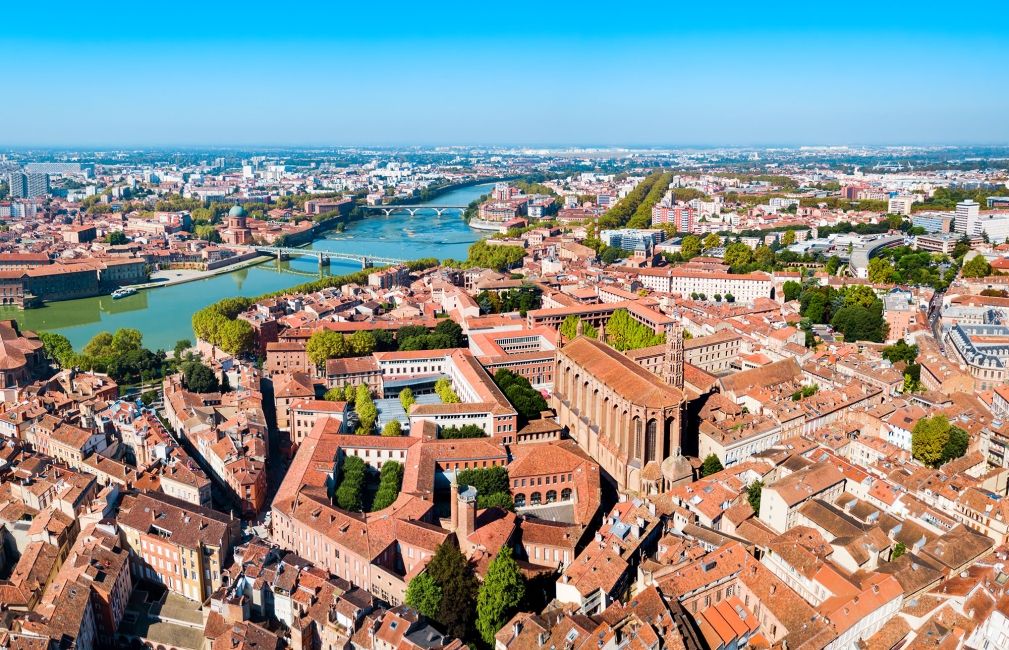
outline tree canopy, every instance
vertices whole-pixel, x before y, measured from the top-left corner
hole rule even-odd
[[[701,470],[702,478],[716,473],[723,470],[724,468],[718,456],[712,453],[710,454],[704,459]]]
[[[471,565],[455,544],[454,539],[450,538],[438,546],[426,570],[441,593],[441,598],[434,618],[449,635],[462,639],[470,638],[474,625],[474,616],[478,584]]]
[[[496,633],[508,622],[518,609],[525,596],[525,584],[517,564],[513,557],[511,548],[507,545],[500,548],[497,554],[491,562],[484,580],[479,589],[477,600],[477,628],[483,641],[489,646],[494,646]]]
[[[968,434],[964,430],[950,424],[948,418],[940,413],[930,417],[922,418],[916,423],[912,431],[912,456],[924,464],[933,467],[938,467],[951,460],[963,456],[967,449],[969,442]]]

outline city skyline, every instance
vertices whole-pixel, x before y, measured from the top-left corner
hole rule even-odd
[[[0,105],[0,118],[8,125],[2,146],[284,146],[491,144],[634,146],[976,144],[1009,143],[1009,97],[1002,62],[1009,58],[1009,39],[976,15],[998,15],[995,3],[970,15],[949,14],[934,3],[880,7],[858,2],[837,17],[786,6],[772,14],[734,3],[723,4],[716,16],[698,7],[650,8],[647,17],[601,5],[478,7],[449,4],[427,13],[395,2],[377,16],[368,8],[299,5],[299,12],[278,16],[262,4],[202,6],[185,2],[166,15],[117,4],[98,16],[82,7],[60,3],[43,13],[31,6],[9,7],[8,19],[20,28],[0,41],[19,57],[9,77],[20,98]]]

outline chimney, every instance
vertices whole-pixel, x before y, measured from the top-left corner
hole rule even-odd
[[[458,514],[459,504],[458,506],[459,494],[458,486],[454,478],[452,479],[450,489],[450,516],[451,524],[450,528],[453,532],[457,530],[459,525]]]
[[[465,490],[458,494],[457,502],[458,514],[458,525],[456,533],[462,545],[474,531],[476,527],[475,521],[476,517],[477,501],[477,489],[472,486],[467,486]]]

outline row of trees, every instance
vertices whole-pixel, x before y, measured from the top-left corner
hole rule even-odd
[[[49,358],[61,368],[75,368],[107,373],[118,383],[126,385],[155,381],[178,370],[181,360],[180,356],[170,359],[163,350],[152,351],[143,346],[143,337],[141,331],[131,328],[120,328],[113,333],[99,332],[88,342],[80,353],[75,352],[69,340],[63,335],[52,332],[40,332],[39,337]]]
[[[363,460],[357,456],[344,456],[341,466],[341,476],[340,481],[334,493],[334,500],[337,506],[345,510],[356,512],[364,512],[364,494],[366,483],[366,476],[367,468]]]
[[[372,502],[370,510],[374,512],[381,510],[391,505],[395,501],[399,494],[402,484],[404,469],[402,465],[395,461],[387,461],[381,466],[379,485]]]
[[[533,388],[527,378],[516,374],[510,370],[502,368],[497,371],[494,376],[495,382],[515,408],[519,415],[520,426],[534,419],[538,419],[543,411],[547,409],[547,404],[541,393]]]
[[[481,426],[473,424],[465,424],[463,425],[455,425],[442,427],[438,433],[438,437],[442,439],[461,439],[486,437],[486,433]]]
[[[426,569],[411,580],[405,596],[406,603],[425,616],[439,624],[448,634],[464,640],[473,640],[477,636],[488,647],[493,646],[496,634],[520,608],[526,598],[526,586],[509,546],[502,547],[491,562],[482,585],[477,579],[472,566],[455,544],[453,539],[440,544]]]
[[[371,331],[365,330],[359,330],[348,337],[343,334],[326,329],[319,329],[312,333],[306,345],[306,352],[309,359],[315,366],[322,367],[327,360],[337,358],[352,356],[360,356],[370,354],[376,350],[377,342],[375,334]]]
[[[218,347],[229,354],[236,355],[251,353],[254,348],[255,336],[251,324],[236,317],[254,304],[255,299],[242,297],[225,298],[193,314],[192,321],[193,329],[197,337]]]
[[[406,325],[400,328],[395,336],[386,330],[360,330],[349,336],[322,328],[312,333],[306,345],[306,352],[311,362],[318,367],[322,367],[328,359],[367,355],[376,351],[444,349],[465,346],[465,339],[461,327],[452,319],[442,319],[431,331],[420,325]]]
[[[651,224],[652,218],[652,209],[663,197],[666,191],[673,179],[673,173],[661,173],[650,188],[646,196],[637,207],[627,223],[627,228],[646,228]]]
[[[488,268],[502,272],[520,266],[525,255],[525,249],[519,246],[501,245],[491,245],[485,239],[476,242],[469,247],[467,259],[462,261],[447,259],[442,262],[445,266],[460,268]]]
[[[497,314],[518,311],[523,318],[529,310],[538,309],[541,305],[541,291],[535,287],[529,286],[513,289],[500,293],[493,291],[482,291],[476,297],[476,301],[483,313]]]
[[[634,217],[639,207],[643,205],[652,189],[664,175],[660,172],[656,172],[649,175],[623,198],[598,219],[599,229],[611,229],[624,227]],[[668,186],[668,180],[665,185]]]

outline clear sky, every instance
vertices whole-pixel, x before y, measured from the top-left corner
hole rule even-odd
[[[731,144],[1009,144],[1009,6],[1005,1],[951,2],[692,2],[517,2],[279,1],[47,2],[5,2],[0,50],[4,55],[3,98],[0,102],[0,146],[456,144],[716,145]]]

